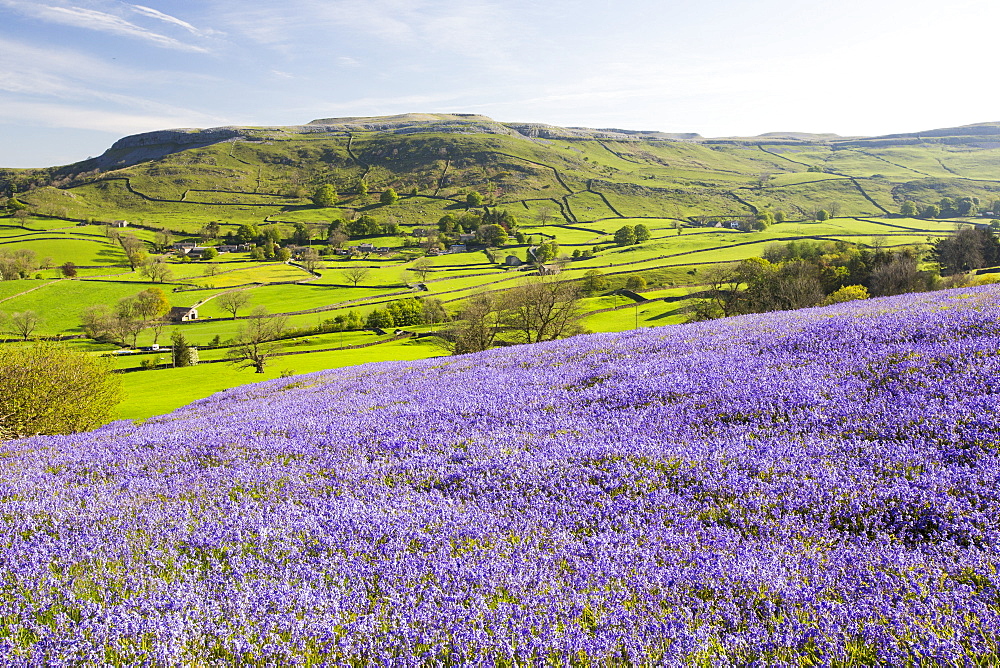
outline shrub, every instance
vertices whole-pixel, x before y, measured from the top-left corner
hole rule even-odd
[[[28,345],[9,346],[0,359],[0,438],[12,438],[42,434],[62,434],[90,430],[110,421],[121,398],[120,379],[110,371],[109,365],[103,360],[50,343],[36,343]]]
[[[868,299],[870,296],[867,288],[861,285],[852,285],[842,287],[826,297],[821,303],[821,305],[830,305],[850,301]]]

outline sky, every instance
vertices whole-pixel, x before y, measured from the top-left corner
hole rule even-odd
[[[100,154],[122,136],[167,128],[299,125],[318,118],[423,112],[484,114],[500,121],[698,133],[704,136],[746,136],[779,131],[877,135],[1000,120],[1000,88],[994,84],[995,26],[1000,24],[1000,1],[984,0],[551,0],[124,0],[0,0],[0,167],[39,167],[67,164]]]

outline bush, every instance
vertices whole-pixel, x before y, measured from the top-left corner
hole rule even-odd
[[[861,285],[852,285],[842,287],[825,298],[821,303],[822,306],[841,303],[849,301],[868,299],[870,296],[867,288]]]
[[[72,351],[53,343],[37,343],[29,345],[8,346],[0,358],[0,438],[12,438],[42,434],[66,434],[93,429],[111,420],[115,409],[122,397],[120,378],[111,372],[106,362],[86,354]]]

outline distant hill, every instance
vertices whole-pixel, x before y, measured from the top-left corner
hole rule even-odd
[[[568,127],[526,122],[499,122],[483,115],[411,113],[393,116],[325,118],[289,127],[230,127],[164,130],[123,137],[98,158],[42,170],[0,170],[0,194],[17,194],[40,213],[77,218],[184,216],[259,220],[309,204],[308,195],[320,184],[329,183],[345,196],[356,192],[362,180],[373,193],[392,186],[397,192],[460,201],[470,189],[484,193],[487,205],[521,207],[523,216],[534,217],[542,207],[554,207],[567,224],[617,217],[656,217],[683,220],[754,215],[765,209],[782,210],[792,218],[808,216],[819,207],[852,216],[876,216],[896,212],[905,199],[925,206],[946,197],[974,197],[985,207],[1000,196],[1000,122],[876,137],[855,137],[780,131],[754,137],[705,138],[697,134]],[[418,222],[419,215],[403,212],[403,222]]]

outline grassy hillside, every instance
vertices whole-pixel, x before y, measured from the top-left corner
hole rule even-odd
[[[404,297],[439,298],[453,314],[471,294],[523,285],[531,272],[511,271],[503,262],[509,253],[525,261],[529,247],[554,239],[565,259],[561,278],[577,281],[595,269],[607,277],[608,289],[583,301],[581,325],[596,332],[682,322],[685,295],[698,293],[707,267],[761,255],[769,245],[801,239],[848,242],[862,247],[920,245],[950,233],[962,222],[985,224],[991,218],[978,215],[1000,200],[1000,149],[964,128],[928,136],[845,140],[832,136],[769,136],[728,140],[670,139],[655,133],[631,134],[495,122],[481,117],[421,115],[384,119],[330,119],[292,128],[238,128],[150,133],[122,139],[98,159],[48,170],[0,170],[0,194],[15,195],[29,214],[0,216],[0,257],[33,252],[38,266],[24,279],[0,281],[0,315],[34,311],[42,318],[35,335],[80,336],[82,310],[90,305],[111,304],[152,286],[165,289],[172,306],[198,306],[203,319],[178,328],[201,348],[232,339],[244,323],[218,308],[217,296],[231,289],[247,290],[252,305],[288,315],[290,326],[304,331],[350,311],[361,317]],[[160,284],[129,268],[124,251],[103,223],[122,219],[152,257],[163,229],[176,241],[216,244],[248,224],[288,242],[297,224],[305,224],[310,246],[325,251],[329,223],[369,215],[380,225],[397,224],[395,232],[352,238],[348,245],[368,241],[391,250],[385,255],[324,256],[315,274],[277,261],[256,261],[246,252],[226,253],[208,262],[187,262],[168,256],[172,276]],[[516,217],[524,244],[511,237],[504,247],[435,256],[425,276],[415,271],[422,229],[435,229],[442,215],[463,216],[469,192],[481,193],[485,204],[473,211],[505,211]],[[923,207],[945,198],[977,198],[979,206],[964,217],[905,219],[895,214],[905,199]],[[141,384],[158,385],[161,371],[129,375],[134,392],[122,415],[147,416],[158,410]],[[611,294],[636,275],[647,281],[650,300],[636,312]],[[638,223],[650,228],[650,240],[620,247],[612,239],[617,228]],[[314,206],[309,198],[320,184],[331,184],[339,194],[331,207]],[[755,215],[780,214],[788,220],[761,231],[745,231]],[[319,369],[327,353],[317,353],[292,368]],[[388,360],[399,348],[387,343],[367,350]],[[378,197],[391,187],[401,198],[383,206]],[[355,266],[369,271],[357,284],[345,272]],[[219,238],[205,240],[198,231],[217,224]],[[65,279],[58,266],[75,263],[77,276]],[[154,343],[149,331],[138,337],[140,347]],[[833,215],[828,221],[813,221],[820,208]],[[170,326],[158,338],[164,343],[178,326]],[[411,351],[438,354],[429,346],[414,346]],[[90,345],[94,353],[108,352],[109,345]]]
[[[831,307],[583,337],[444,359],[390,362],[332,370],[230,390],[142,424],[118,422],[92,433],[20,440],[0,446],[0,557],[17,572],[0,583],[0,648],[13,663],[407,665],[575,665],[996,665],[1000,660],[997,609],[1000,483],[999,292],[993,287],[897,297]],[[170,372],[169,387],[181,386],[207,366]]]

